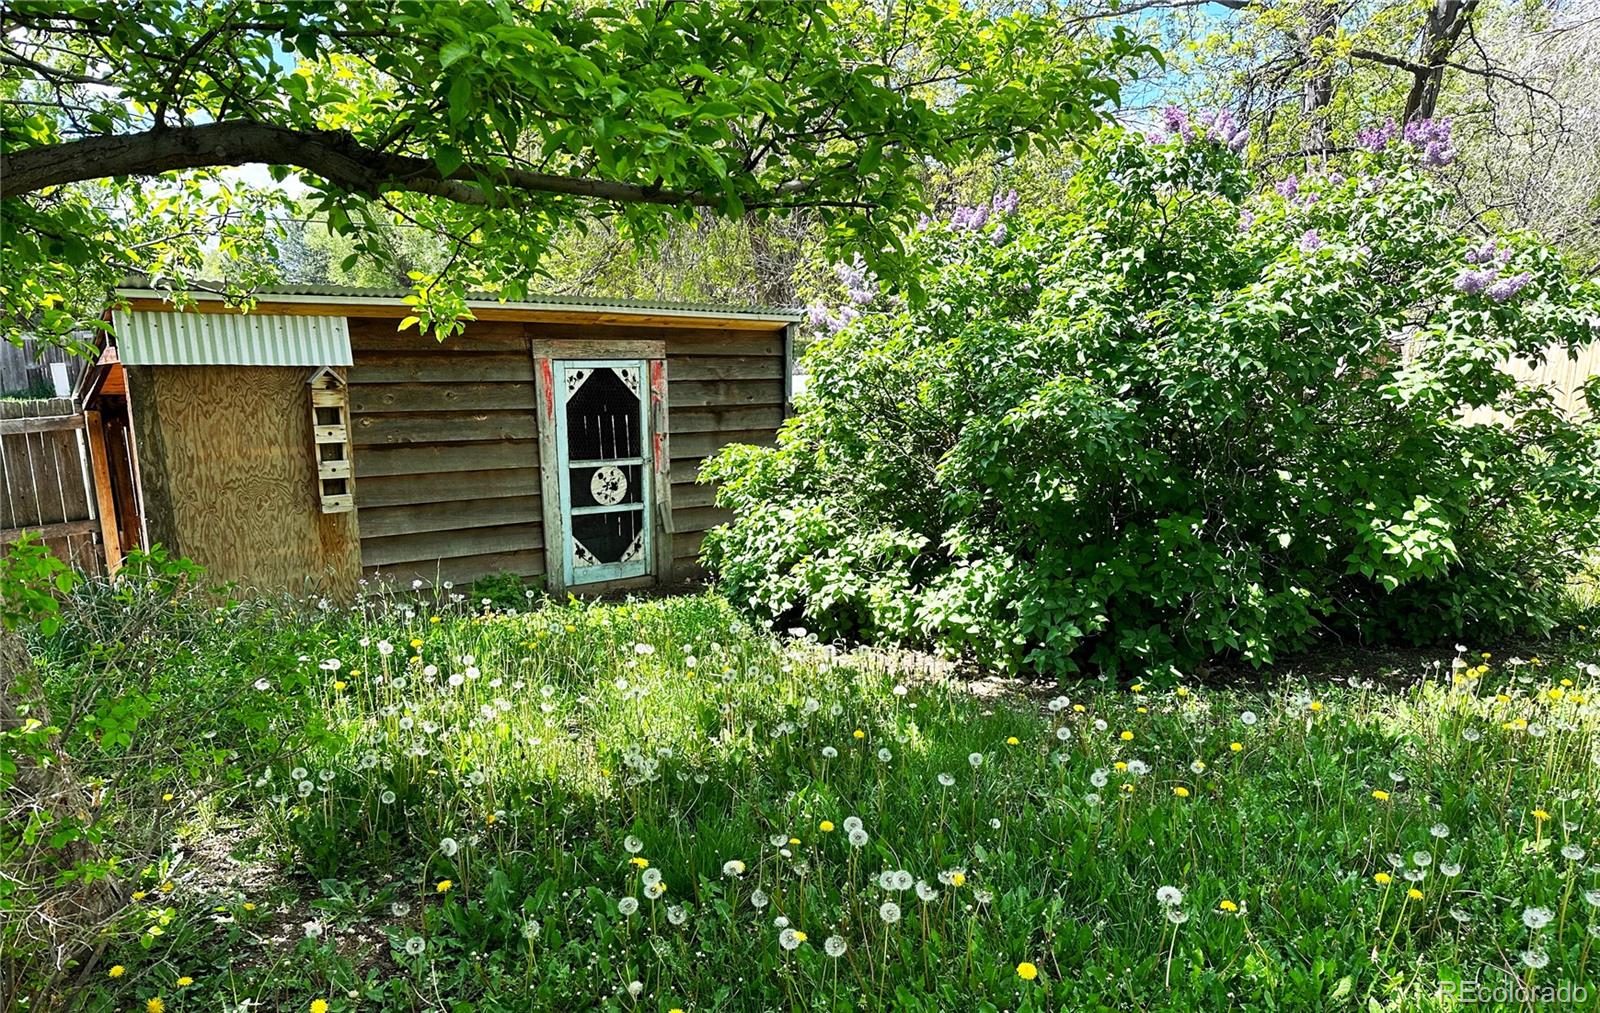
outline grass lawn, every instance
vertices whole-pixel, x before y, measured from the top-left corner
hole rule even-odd
[[[1600,959],[1600,814],[1596,808],[1600,649],[1587,631],[1519,659],[1446,649],[1382,670],[1267,673],[1248,688],[1095,682],[982,696],[894,661],[753,630],[714,596],[504,610],[465,600],[389,605],[378,612],[118,601],[104,589],[85,597],[38,653],[56,719],[79,700],[82,716],[64,738],[80,776],[103,785],[108,815],[156,818],[165,848],[149,867],[117,870],[130,907],[71,988],[81,1008],[193,1010],[644,1010],[883,1009],[930,1010],[1450,1008],[1441,991],[1466,978],[1484,988],[1585,986],[1592,1005]]]

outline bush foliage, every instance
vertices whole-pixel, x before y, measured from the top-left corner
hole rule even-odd
[[[1016,210],[1014,197],[926,223],[911,241],[916,273],[893,284],[844,265],[845,307],[813,316],[828,332],[808,351],[809,388],[775,449],[731,447],[706,469],[738,519],[708,537],[707,556],[735,601],[824,634],[934,645],[990,665],[1063,673],[1085,666],[1156,671],[1227,655],[1261,663],[1327,632],[1379,642],[1548,629],[1580,552],[1594,545],[1600,488],[1600,433],[1497,367],[1509,355],[1536,357],[1600,337],[1596,283],[1573,280],[1554,251],[1526,235],[1487,239],[1463,230],[1446,191],[1429,170],[1438,146],[1384,137],[1342,172],[1258,187],[1224,137],[1179,119],[1168,142],[1108,131],[1091,148],[1055,206]]]

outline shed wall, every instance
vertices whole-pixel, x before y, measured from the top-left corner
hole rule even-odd
[[[396,332],[394,319],[351,318],[349,330],[355,363],[349,371],[362,570],[408,583],[412,580],[464,582],[503,570],[534,578],[546,572],[531,341],[583,341],[586,356],[604,354],[592,343],[607,340],[664,340],[667,354],[669,439],[672,474],[674,580],[699,574],[698,551],[703,532],[729,516],[712,506],[713,490],[693,484],[704,457],[731,442],[771,443],[783,415],[785,359],[782,331],[477,321],[443,344],[413,331]]]
[[[254,589],[353,593],[359,568],[356,514],[321,514],[317,496],[306,369],[251,366],[159,366],[126,368],[151,539],[206,566],[208,576]]]

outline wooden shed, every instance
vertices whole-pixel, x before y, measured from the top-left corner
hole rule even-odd
[[[201,294],[196,308],[180,311],[149,287],[120,288],[112,346],[84,380],[86,407],[109,419],[128,420],[138,502],[102,503],[122,525],[140,529],[132,544],[160,543],[203,564],[213,576],[264,589],[354,591],[359,581],[464,585],[481,576],[509,572],[556,589],[614,590],[693,578],[702,534],[727,516],[713,506],[713,489],[695,483],[702,460],[727,443],[770,443],[788,410],[795,311],[563,297],[514,302],[473,298],[464,332],[442,342],[397,325],[410,311],[402,292],[327,286],[293,286],[264,291],[248,314]]]

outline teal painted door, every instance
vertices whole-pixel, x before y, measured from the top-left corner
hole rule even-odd
[[[557,417],[557,445],[561,503],[563,575],[568,586],[646,575],[653,557],[651,435],[649,428],[647,361],[641,360],[558,360],[554,366],[555,389],[561,399]]]

